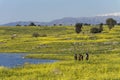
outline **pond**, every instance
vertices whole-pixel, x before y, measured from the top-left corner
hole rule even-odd
[[[0,53],[0,66],[8,67],[12,68],[11,67],[21,66],[26,63],[34,64],[47,63],[51,63],[56,61],[57,60],[52,60],[38,59],[31,59],[25,58],[23,57],[27,54],[22,54],[18,53],[14,54],[16,53],[12,54],[14,53]]]

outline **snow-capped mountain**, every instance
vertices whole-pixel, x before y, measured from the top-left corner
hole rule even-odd
[[[50,22],[39,22],[31,21],[33,22],[37,25],[49,25],[47,26],[56,24],[59,25],[57,24],[69,25],[78,23],[82,23],[95,24],[105,23],[107,18],[111,18],[115,19],[119,24],[120,22],[120,12],[116,13],[111,13],[99,15],[92,17],[81,17],[77,18],[67,17],[60,19],[54,20]],[[1,26],[14,26],[18,24],[23,25],[28,25],[32,22],[28,21],[23,22],[25,21],[18,21],[20,22],[16,22],[8,23]]]
[[[120,12],[115,12],[117,13],[111,13],[99,15],[96,16],[120,16]]]

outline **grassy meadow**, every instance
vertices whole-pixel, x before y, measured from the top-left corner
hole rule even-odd
[[[80,34],[76,34],[73,26],[59,26],[41,27],[33,26],[25,27],[19,26],[21,27],[0,27],[0,52],[10,52],[19,53],[23,52],[27,53],[31,53],[26,56],[26,58],[48,59],[54,59],[59,61],[53,63],[35,64],[31,64],[27,63],[23,65],[25,66],[13,68],[0,67],[0,80],[120,80],[120,26],[116,26],[111,30],[109,30],[107,26],[104,26],[104,30],[102,33],[94,34],[90,33],[90,28],[94,27],[92,26],[83,26],[82,31]],[[86,60],[82,61],[74,61],[74,53],[79,54],[85,55],[86,51],[90,54],[90,58],[87,62]],[[40,33],[40,37],[34,37],[31,35],[35,32]],[[17,35],[14,39],[10,39],[13,34]]]

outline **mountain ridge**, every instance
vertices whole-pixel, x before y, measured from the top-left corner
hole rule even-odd
[[[51,26],[55,24],[60,25],[58,24],[69,25],[73,24],[73,25],[77,23],[83,23],[92,24],[96,24],[105,23],[107,18],[111,18],[115,19],[119,24],[120,22],[120,13],[112,13],[114,14],[110,13],[109,14],[97,15],[98,16],[88,17],[80,17],[76,18],[72,17],[66,17],[59,19],[54,20],[49,22],[45,22],[31,21],[22,21],[12,22],[5,24],[1,25],[4,26],[16,26],[18,24],[23,25],[21,26],[28,25],[32,22],[33,22],[37,25],[41,25],[45,26],[48,25],[46,26]]]

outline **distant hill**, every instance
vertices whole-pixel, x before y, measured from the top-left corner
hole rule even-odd
[[[117,12],[116,14],[114,13],[112,14],[108,14],[100,15],[92,17],[81,17],[77,18],[67,17],[60,19],[54,20],[50,22],[39,22],[29,21],[23,22],[25,21],[13,22],[1,25],[4,26],[16,26],[17,24],[24,25],[28,25],[32,22],[33,22],[37,25],[49,25],[47,26],[55,24],[59,25],[57,24],[69,25],[79,23],[79,22],[82,23],[94,24],[105,23],[106,19],[108,18],[112,18],[116,20],[118,22],[120,22],[120,13],[118,14]]]
[[[37,25],[41,25],[39,24],[43,25],[47,25],[46,24],[45,22],[40,22],[28,21],[19,21],[17,22],[12,22],[1,25],[4,26],[16,26],[17,24],[24,25],[22,26],[27,25],[28,25],[32,22],[33,22]]]

